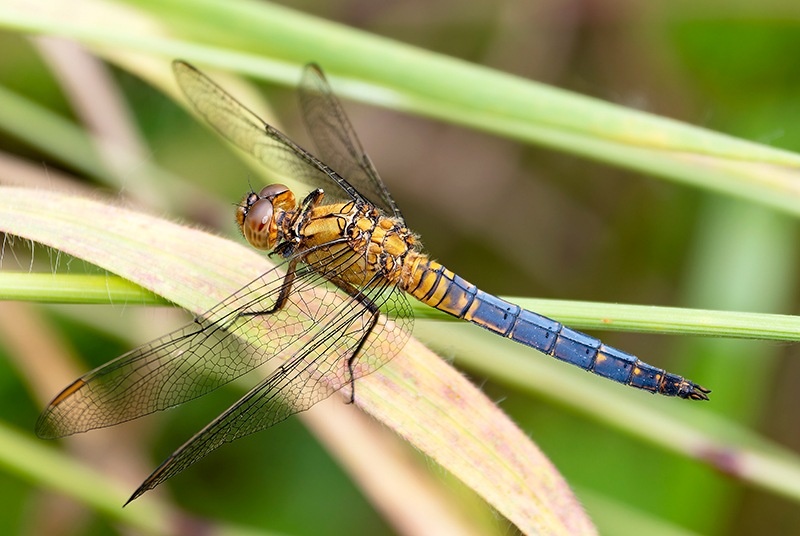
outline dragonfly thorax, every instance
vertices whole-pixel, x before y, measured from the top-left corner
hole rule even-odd
[[[236,220],[244,237],[255,248],[265,250],[271,250],[284,239],[281,222],[290,213],[295,213],[297,205],[296,199],[292,191],[283,184],[273,184],[263,188],[259,193],[249,192],[238,206],[236,213]]]

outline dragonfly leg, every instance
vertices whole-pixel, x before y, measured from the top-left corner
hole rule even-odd
[[[360,352],[364,344],[372,332],[377,323],[379,312],[376,307],[370,319],[369,326],[360,340],[357,346],[347,361],[348,371],[350,378],[351,390],[349,403],[352,404],[355,400],[355,389],[354,366],[355,359]]]
[[[320,204],[324,196],[324,192],[322,189],[318,188],[309,193],[304,199],[300,205],[299,209],[300,217],[297,218],[294,224],[293,229],[295,237],[302,237],[302,230],[310,218],[314,209]]]
[[[379,307],[360,289],[348,283],[339,280],[335,281],[336,285],[346,292],[365,307],[370,315],[369,323],[349,357],[347,359],[347,367],[351,389],[348,403],[351,404],[355,402],[355,375],[354,364],[364,345],[376,326],[380,313]]]
[[[272,314],[284,307],[291,291],[291,288],[296,276],[296,266],[299,259],[295,258],[288,263],[287,271],[280,289],[278,297],[272,307],[266,310],[260,311],[247,311],[240,313],[240,316],[255,316]]]

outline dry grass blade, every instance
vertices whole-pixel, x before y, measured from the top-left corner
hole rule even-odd
[[[550,462],[506,416],[462,375],[413,339],[391,363],[358,382],[357,404],[467,483],[526,534],[594,534],[594,529],[569,488]],[[0,188],[0,231],[30,239],[79,257],[135,282],[198,314],[204,311],[271,267],[267,258],[232,241],[108,203],[53,192],[18,188]]]

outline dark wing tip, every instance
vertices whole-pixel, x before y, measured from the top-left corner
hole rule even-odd
[[[178,81],[179,81],[185,76],[189,73],[191,73],[196,70],[192,65],[182,60],[177,59],[172,61],[172,68],[173,74]]]
[[[177,73],[184,70],[198,71],[195,67],[186,61],[181,59],[174,59],[172,62],[172,67],[174,72]]]
[[[148,479],[143,482],[123,505],[123,508],[133,501],[141,496],[146,492],[153,488],[156,484],[152,484],[152,474]]]
[[[324,73],[320,65],[315,62],[310,62],[305,65],[305,70],[314,72],[316,74],[324,78]]]
[[[62,404],[68,400],[85,386],[86,382],[83,378],[79,378],[56,395],[48,405],[44,412],[38,418],[35,428],[35,432],[38,437],[44,439],[53,439],[62,437],[73,434],[77,431],[65,426],[66,422],[58,416],[63,414]]]
[[[58,427],[54,425],[50,416],[51,412],[48,409],[38,417],[35,427],[35,433],[38,438],[43,439],[56,439],[65,435],[58,432]]]
[[[178,467],[177,471],[171,471],[175,468],[174,461],[176,457],[176,453],[173,453],[157,468],[152,472],[136,490],[126,502],[123,507],[144,494],[146,492],[154,488],[167,479],[183,469]]]
[[[140,496],[146,491],[148,491],[146,489],[142,489],[141,485],[122,506],[124,508],[134,500]]]

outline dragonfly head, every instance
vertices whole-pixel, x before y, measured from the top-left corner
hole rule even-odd
[[[296,208],[296,200],[294,194],[287,186],[280,184],[275,184],[264,187],[259,193],[251,192],[247,194],[237,208],[236,219],[242,233],[248,242],[255,248],[265,250],[272,250],[280,241],[283,234],[279,224],[281,214]]]

